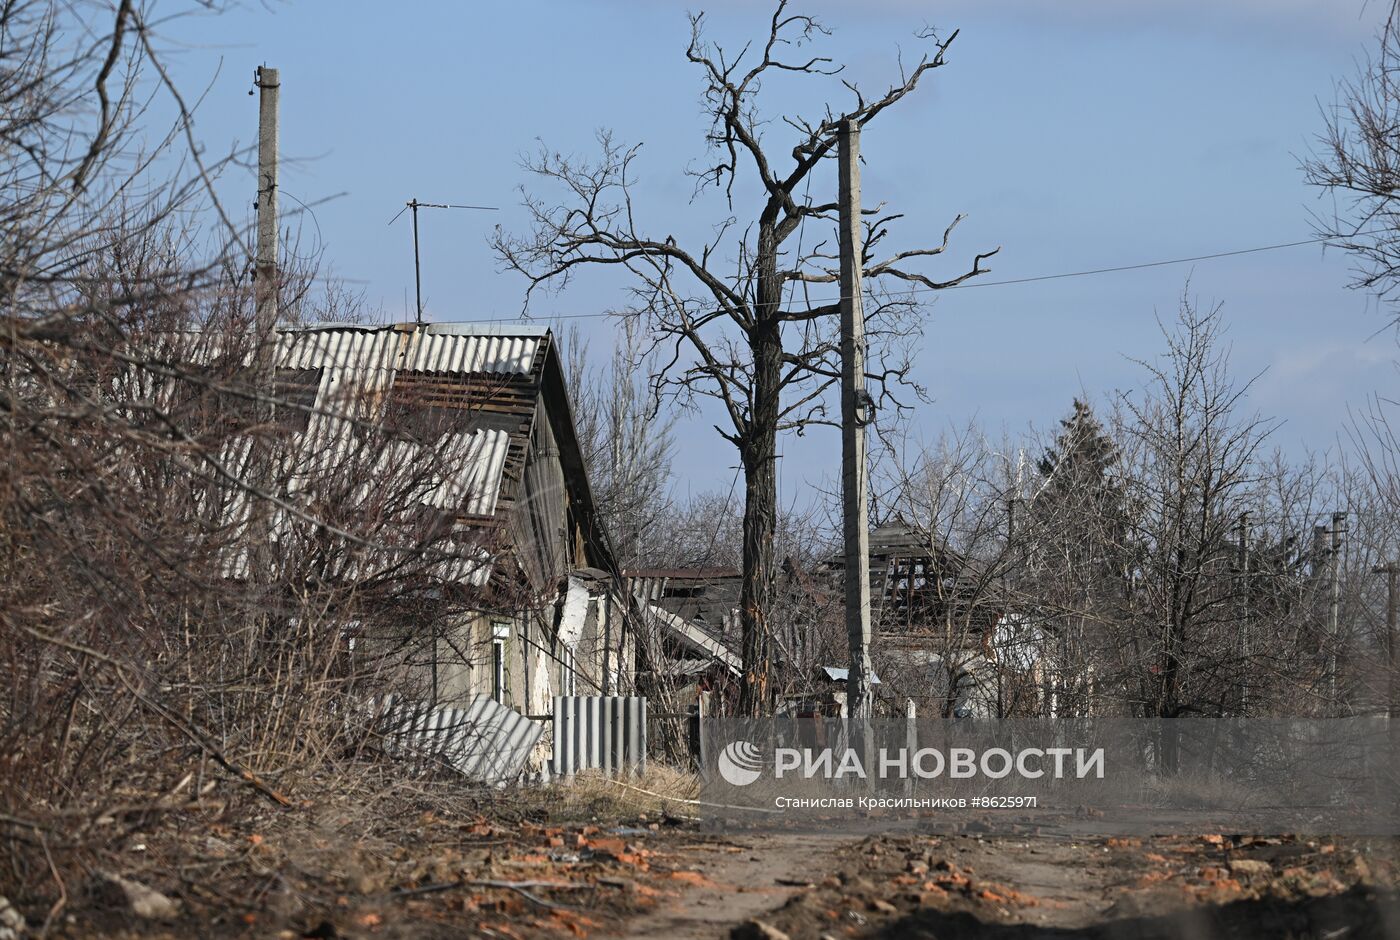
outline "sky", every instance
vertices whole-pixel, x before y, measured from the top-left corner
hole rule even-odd
[[[1322,126],[1321,110],[1368,56],[1385,5],[1375,0],[869,0],[861,3],[825,0],[804,6],[834,32],[812,49],[848,66],[843,76],[878,91],[923,48],[913,34],[926,25],[958,34],[944,66],[863,132],[863,198],[905,213],[891,247],[936,243],[953,215],[966,213],[945,259],[923,270],[938,278],[960,272],[976,252],[1001,247],[983,280],[998,281],[1209,254],[1308,239],[1312,213],[1331,213],[1332,203],[1305,184],[1300,167]],[[717,0],[708,6],[615,0],[382,3],[265,1],[169,22],[161,30],[180,84],[203,92],[194,131],[215,152],[256,140],[257,99],[248,95],[257,64],[280,68],[283,209],[316,204],[295,220],[307,245],[387,321],[412,318],[413,255],[407,216],[388,224],[407,199],[500,207],[492,212],[422,210],[424,302],[429,320],[518,318],[525,284],[499,267],[486,242],[494,226],[524,231],[520,186],[541,191],[520,164],[537,147],[591,157],[599,128],[641,148],[636,201],[644,228],[691,244],[726,213],[712,200],[694,202],[684,168],[705,157],[700,73],[685,60],[689,8],[707,10],[706,36],[735,50],[767,27],[767,4]],[[1235,375],[1256,379],[1247,406],[1282,422],[1274,441],[1293,455],[1337,448],[1349,411],[1395,389],[1397,350],[1384,313],[1363,293],[1349,289],[1352,262],[1336,249],[1308,246],[1112,274],[942,292],[929,307],[913,375],[932,399],[912,415],[910,431],[925,440],[975,422],[993,438],[1052,425],[1079,395],[1103,408],[1144,381],[1140,364],[1163,349],[1157,318],[1171,318],[1185,290],[1202,305],[1223,304]],[[618,278],[601,272],[531,304],[534,318],[563,317],[599,353],[611,346],[614,323],[596,315],[626,303]],[[706,413],[682,419],[676,467],[681,492],[728,488],[736,461]],[[835,430],[815,430],[780,447],[784,499],[830,485],[841,447]],[[835,79],[790,79],[765,87],[772,115],[813,114],[850,100]],[[235,215],[251,220],[252,173],[220,182]],[[777,121],[766,132],[779,154],[792,146]]]

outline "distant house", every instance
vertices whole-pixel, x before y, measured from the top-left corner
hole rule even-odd
[[[500,328],[475,322],[385,325],[329,324],[279,330],[276,360],[280,397],[296,397],[305,406],[293,429],[306,441],[304,461],[332,459],[348,419],[381,422],[403,443],[384,458],[391,462],[413,461],[417,449],[432,448],[443,466],[423,502],[474,548],[443,573],[441,590],[469,612],[421,626],[431,637],[411,667],[430,700],[449,704],[485,694],[527,715],[549,712],[551,695],[630,691],[635,651],[626,625],[630,604],[592,500],[555,339],[548,329],[522,324]]]
[[[1037,714],[1050,707],[1044,689],[1050,639],[1046,630],[1013,609],[1001,575],[984,563],[954,550],[929,530],[896,519],[872,529],[869,535],[870,580],[875,658],[900,696],[914,699],[922,712],[960,718]],[[832,557],[828,569],[837,574],[843,572],[844,558]]]
[[[731,641],[738,635],[738,612],[741,577],[736,569],[720,567],[685,567],[681,568],[648,568],[628,569],[624,575],[633,594],[651,604],[699,626],[712,636]]]
[[[630,593],[640,607],[642,629],[648,639],[642,658],[650,674],[648,678],[659,684],[656,691],[668,696],[674,695],[677,708],[693,703],[696,692],[722,690],[731,685],[742,673],[737,641],[740,574],[734,569],[707,567],[686,568],[629,569],[624,574]]]

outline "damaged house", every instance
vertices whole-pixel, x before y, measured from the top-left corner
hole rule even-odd
[[[871,529],[869,540],[872,621],[874,625],[873,661],[885,682],[881,694],[914,700],[920,713],[951,718],[978,718],[1038,714],[1049,646],[1046,633],[1010,605],[1002,576],[988,565],[959,553],[927,530],[898,520]],[[828,567],[838,575],[845,566],[839,555],[831,560]]]
[[[690,567],[686,568],[631,569],[624,573],[631,594],[637,604],[645,640],[641,658],[644,675],[638,677],[652,695],[670,700],[672,709],[686,708],[696,703],[699,692],[725,691],[733,688],[742,670],[737,644],[740,572],[725,568]]]
[[[416,602],[397,618],[395,634],[415,638],[402,677],[429,704],[460,707],[484,695],[522,715],[547,715],[554,695],[621,694],[632,690],[634,648],[626,627],[629,602],[592,502],[555,339],[548,329],[516,324],[502,329],[473,322],[379,326],[333,324],[279,329],[275,351],[278,400],[286,407],[277,422],[292,440],[287,503],[332,499],[321,485],[298,492],[302,470],[343,460],[360,428],[383,429],[391,442],[376,453],[366,480],[340,497],[375,512],[375,486],[391,487],[421,465],[423,480],[411,499],[413,523],[445,530],[455,551],[445,552],[433,583],[412,585]],[[268,524],[273,552],[297,527],[296,513],[277,510]],[[391,641],[382,631],[349,639],[367,646]]]

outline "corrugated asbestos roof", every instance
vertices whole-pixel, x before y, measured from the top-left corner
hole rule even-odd
[[[511,435],[505,430],[484,429],[475,432],[456,435],[446,446],[445,453],[450,462],[461,469],[457,476],[441,481],[427,498],[436,508],[447,510],[457,508],[470,515],[488,516],[494,514],[511,441]]]
[[[278,330],[278,367],[298,371],[320,370],[314,403],[296,460],[305,466],[307,478],[350,457],[357,447],[354,418],[366,419],[363,404],[392,387],[398,372],[427,372],[462,375],[529,376],[549,331],[529,324],[507,331],[496,325],[458,323],[378,327],[343,324],[327,324]],[[512,441],[510,432],[495,428],[456,433],[429,446],[405,441],[379,455],[385,473],[410,464],[419,453],[430,450],[452,470],[425,484],[421,499],[425,505],[473,516],[492,516],[496,511]],[[487,559],[471,558],[452,566],[451,579],[481,585],[488,579],[491,565]],[[249,513],[246,499],[236,495],[226,518],[239,525]],[[246,559],[237,559],[233,568],[246,571]]]
[[[457,374],[529,375],[546,333],[527,328],[508,335],[495,328],[478,331],[468,324],[430,324],[423,327],[390,327],[368,328],[351,325],[328,324],[320,327],[279,330],[279,365],[295,369],[322,368],[351,370],[373,381],[379,376],[386,380],[399,370]]]
[[[501,375],[511,374],[528,375],[531,369],[541,340],[536,336],[505,336],[443,335],[417,330],[409,338],[402,368],[417,371],[459,374],[463,373]]]
[[[337,414],[345,414],[362,394],[389,389],[398,371],[425,371],[456,374],[529,375],[546,332],[527,329],[520,335],[504,335],[495,327],[477,333],[475,324],[433,324],[411,329],[392,327],[369,329],[348,325],[332,325],[279,332],[279,364],[284,368],[299,370],[323,369],[316,397],[313,425],[307,432],[327,454],[335,450]],[[511,437],[498,429],[457,435],[445,442],[443,453],[461,472],[443,481],[427,496],[427,503],[443,510],[458,505],[469,515],[492,515],[495,511]],[[417,448],[406,442],[402,458],[410,459]]]

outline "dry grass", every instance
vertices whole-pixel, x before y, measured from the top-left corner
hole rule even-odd
[[[1247,785],[1215,775],[1184,774],[1179,776],[1168,776],[1154,779],[1146,789],[1150,800],[1165,806],[1194,810],[1238,809],[1262,802],[1267,803],[1274,799],[1270,795],[1262,793],[1258,785]]]
[[[522,794],[524,800],[547,808],[552,819],[559,820],[619,819],[643,815],[664,815],[687,818],[696,815],[696,807],[690,803],[699,796],[700,782],[696,774],[669,766],[650,763],[643,774],[612,779],[596,771],[585,771],[568,780],[562,780]]]

